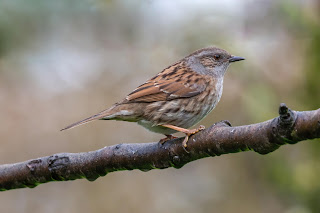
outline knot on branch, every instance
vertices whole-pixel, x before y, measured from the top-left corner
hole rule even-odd
[[[296,115],[291,109],[287,107],[285,103],[281,103],[279,109],[279,116],[280,114],[279,121],[279,125],[287,128],[288,127],[292,127],[294,124],[296,119]]]
[[[67,171],[67,168],[70,162],[70,161],[69,157],[63,154],[57,154],[51,156],[47,159],[48,167],[48,168],[51,173],[52,178],[55,180],[63,180],[64,173]]]
[[[31,174],[34,174],[37,168],[41,165],[42,161],[41,159],[36,159],[29,161],[26,166],[28,166],[26,167],[30,170]]]
[[[285,103],[281,103],[279,107],[279,117],[275,118],[272,122],[272,133],[276,143],[281,144],[289,143],[291,144],[295,143],[292,138],[292,133],[297,116],[297,114],[289,108],[287,107]]]

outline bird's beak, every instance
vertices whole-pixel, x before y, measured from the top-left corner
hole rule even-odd
[[[245,58],[237,56],[232,56],[229,58],[229,62],[234,62],[238,61],[245,60]]]

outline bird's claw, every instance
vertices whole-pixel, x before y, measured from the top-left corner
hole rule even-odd
[[[201,125],[196,129],[188,130],[190,131],[186,133],[186,137],[185,137],[183,142],[182,143],[183,147],[186,148],[187,146],[187,144],[189,137],[190,136],[199,132],[200,131],[201,131],[205,129],[205,126]]]

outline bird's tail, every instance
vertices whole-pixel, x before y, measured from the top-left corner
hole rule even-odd
[[[115,107],[112,107],[99,113],[82,120],[74,123],[60,130],[61,131],[73,128],[90,122],[96,120],[103,119],[101,118],[107,119],[107,117],[112,115],[112,109]]]

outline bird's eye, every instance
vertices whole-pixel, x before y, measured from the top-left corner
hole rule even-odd
[[[221,57],[221,55],[220,54],[216,54],[213,56],[215,60],[219,60]]]

